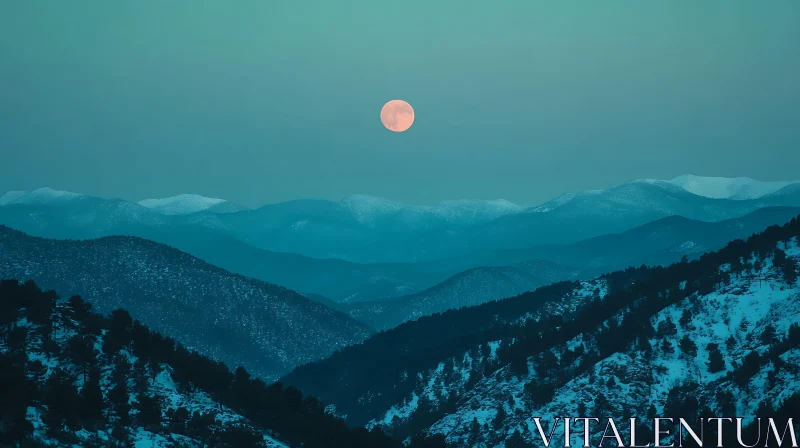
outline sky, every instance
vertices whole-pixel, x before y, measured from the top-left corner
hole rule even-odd
[[[670,178],[687,173],[712,176],[746,176],[762,180],[800,180],[800,0],[754,2],[729,0],[650,2],[636,0],[592,2],[429,0],[382,2],[371,0],[107,1],[34,0],[0,3],[0,191],[33,189],[44,186],[100,196],[136,200],[191,192],[253,206],[301,198],[340,199],[356,192],[416,204],[434,204],[444,199],[503,199],[532,206],[566,192],[605,188],[636,178]],[[398,134],[382,128],[379,116],[382,105],[393,98],[408,101],[415,109],[414,126]]]

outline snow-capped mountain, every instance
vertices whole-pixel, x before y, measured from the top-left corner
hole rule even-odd
[[[610,341],[611,335],[626,323],[642,304],[633,304],[600,323],[597,329],[583,332],[567,341],[529,358],[521,367],[503,366],[466,392],[461,385],[445,392],[424,386],[421,392],[430,397],[460,395],[458,410],[440,419],[429,428],[429,432],[446,434],[449,441],[460,446],[492,446],[517,432],[530,444],[538,439],[531,416],[552,422],[556,416],[591,415],[631,416],[646,419],[648,414],[694,416],[706,408],[713,413],[744,416],[749,423],[756,416],[770,416],[792,396],[800,397],[799,369],[800,353],[800,290],[795,272],[788,281],[784,266],[776,266],[774,257],[761,261],[757,254],[743,257],[744,269],[724,264],[718,268],[726,280],[711,291],[699,290],[687,291],[685,281],[676,285],[683,298],[651,314],[638,337],[632,340]],[[777,249],[786,249],[786,256],[796,261],[800,256],[795,239]],[[428,384],[449,383],[440,371],[432,371]],[[583,290],[604,289],[605,283],[595,281],[582,284]],[[470,370],[468,363],[459,365],[461,371]],[[486,430],[475,432],[474,421]],[[555,437],[563,439],[563,431],[557,431]]]
[[[742,201],[760,199],[774,194],[787,187],[800,184],[800,181],[783,181],[765,182],[743,177],[732,178],[720,177],[708,177],[692,175],[683,175],[669,180],[647,179],[638,179],[604,190],[590,190],[574,193],[568,193],[535,207],[531,207],[526,211],[543,213],[553,211],[566,204],[578,199],[585,199],[592,196],[607,196],[614,195],[619,202],[631,205],[648,205],[640,200],[644,199],[633,195],[616,195],[615,192],[632,190],[629,186],[639,184],[644,184],[657,186],[667,190],[674,190],[674,187],[700,197],[711,199],[720,199]]]
[[[763,182],[744,177],[731,178],[719,177],[706,177],[691,175],[683,175],[668,181],[696,195],[717,199],[745,200],[750,199],[757,199],[776,192],[789,185],[798,183],[798,181],[787,181]]]
[[[55,190],[48,187],[44,187],[31,191],[9,191],[0,198],[0,206],[16,204],[38,204],[42,205],[60,201],[66,201],[84,196],[73,192]]]
[[[206,197],[194,194],[181,194],[172,197],[157,199],[147,199],[139,201],[138,204],[142,206],[159,212],[165,215],[186,215],[206,211],[227,213],[241,210],[244,208],[222,199]]]
[[[239,210],[230,202],[191,195],[142,202],[147,206],[125,201],[70,195],[71,200],[32,201],[33,195],[8,194],[0,205],[0,223],[40,236],[63,238],[90,238],[119,234],[134,235],[172,244],[160,235],[166,229],[173,233],[217,233],[220,239],[235,239],[261,250],[293,253],[315,258],[329,259],[336,258],[358,263],[417,263],[459,257],[486,250],[524,249],[543,244],[567,244],[604,234],[621,232],[658,219],[674,215],[702,221],[718,221],[739,217],[765,207],[778,206],[800,206],[800,184],[789,184],[775,191],[780,185],[737,180],[728,181],[730,198],[717,199],[722,193],[707,187],[709,197],[698,195],[697,184],[719,184],[706,178],[683,176],[672,181],[638,180],[604,190],[565,195],[538,207],[524,208],[504,200],[474,200],[444,201],[434,206],[414,206],[366,195],[354,195],[340,201],[300,200],[268,205],[255,209]],[[58,196],[49,191],[43,197],[51,198]]]
[[[586,281],[554,284],[520,296],[424,318],[374,336],[361,345],[344,349],[338,356],[298,368],[282,380],[329,401],[353,423],[383,428],[402,438],[415,433],[442,434],[454,447],[528,447],[541,443],[533,417],[551,423],[556,416],[612,416],[621,421],[633,416],[643,420],[657,416],[737,415],[752,423],[754,416],[792,416],[800,402],[800,284],[798,280],[800,221],[796,218],[782,227],[775,226],[744,241],[733,241],[718,252],[663,268],[631,268]],[[595,436],[605,427],[600,424],[591,430]],[[360,370],[369,359],[368,376]],[[581,444],[577,433],[573,446]]]

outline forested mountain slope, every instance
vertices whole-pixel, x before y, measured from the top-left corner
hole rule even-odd
[[[0,446],[163,447],[278,447],[301,446],[309,448],[401,448],[401,444],[378,431],[354,430],[325,411],[323,405],[312,397],[304,397],[298,390],[254,379],[241,367],[232,372],[225,366],[186,348],[172,339],[153,332],[121,309],[104,316],[92,312],[90,305],[77,296],[61,301],[54,291],[42,292],[34,282],[0,281]],[[436,447],[436,440],[417,440],[412,447]]]
[[[170,247],[135,237],[109,237],[86,241],[52,240],[33,237],[0,226],[0,277],[33,280],[44,287],[54,289],[64,296],[81,295],[103,313],[122,307],[147,325],[176,339],[208,356],[225,362],[231,366],[243,365],[262,378],[273,379],[296,365],[325,357],[336,349],[361,341],[372,332],[363,324],[285,288],[230,273]]]
[[[361,302],[343,306],[350,316],[378,330],[385,330],[396,326],[406,321],[456,308],[473,306],[500,298],[514,296],[558,281],[574,279],[581,274],[580,270],[555,262],[534,260],[507,266],[481,267],[470,269],[456,275],[433,287],[412,295],[367,302]]]
[[[419,319],[370,338],[362,344],[346,348],[327,359],[295,369],[285,380],[336,405],[337,411],[355,423],[381,426],[401,438],[421,431],[442,434],[455,446],[530,446],[538,435],[531,418],[587,415],[636,416],[661,415],[690,417],[699,413],[730,414],[745,417],[796,414],[798,405],[800,346],[800,286],[797,281],[798,239],[800,226],[796,218],[782,227],[775,226],[744,241],[735,240],[718,252],[665,267],[627,269],[587,281],[555,284],[517,297]]]

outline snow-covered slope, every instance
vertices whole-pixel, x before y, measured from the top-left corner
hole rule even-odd
[[[542,213],[551,211],[552,210],[571,201],[580,196],[601,194],[604,190],[587,190],[589,191],[574,193],[567,193],[538,206],[530,208],[529,211]]]
[[[687,174],[669,180],[647,179],[638,179],[604,190],[590,190],[574,193],[568,193],[535,207],[529,208],[528,211],[541,213],[550,212],[577,199],[585,199],[592,196],[604,197],[615,191],[625,192],[634,190],[625,187],[641,184],[657,186],[668,190],[677,187],[684,191],[700,197],[711,199],[724,199],[742,201],[759,199],[777,192],[785,187],[800,183],[800,181],[785,181],[763,182],[744,177],[731,178],[721,177],[706,177]],[[615,200],[629,203],[629,205],[648,205],[641,203],[641,199],[629,194],[625,196],[616,195]]]
[[[697,195],[717,199],[727,199],[738,200],[757,199],[777,191],[791,184],[797,183],[797,181],[792,182],[788,181],[764,182],[755,180],[745,177],[728,178],[722,177],[707,177],[691,175],[683,175],[670,180],[669,182]]]
[[[15,204],[45,204],[58,201],[66,201],[84,196],[76,193],[65,191],[55,190],[49,187],[45,187],[30,191],[9,191],[0,198],[0,206]]]
[[[560,367],[558,374],[568,379],[556,384],[557,389],[547,403],[533,404],[525,385],[539,382],[552,372],[544,368],[539,358],[529,359],[529,374],[516,375],[509,366],[503,367],[461,396],[459,410],[431,425],[430,432],[446,434],[449,440],[459,446],[491,446],[519,431],[528,442],[536,442],[538,435],[533,419],[534,415],[550,423],[555,417],[592,415],[635,416],[645,420],[651,404],[655,405],[656,415],[673,415],[664,409],[675,405],[677,389],[683,386],[688,388],[680,398],[687,399],[690,395],[702,405],[722,411],[724,406],[731,406],[732,415],[753,417],[765,404],[776,408],[786,398],[800,392],[799,370],[800,346],[794,346],[774,355],[781,363],[768,362],[742,384],[737,384],[734,372],[749,353],[767,356],[774,342],[765,342],[765,329],[771,326],[778,338],[786,338],[791,325],[800,321],[800,289],[796,283],[790,289],[769,262],[759,270],[751,270],[710,294],[689,296],[678,303],[662,310],[650,318],[652,333],[645,342],[630,344],[622,350],[602,358],[586,371],[577,374],[580,358]],[[577,350],[584,353],[598,350],[596,336],[583,334],[550,351],[559,359],[572,359]],[[477,435],[482,442],[472,445],[470,430],[473,420],[492,429]],[[721,353],[722,365],[709,368],[709,344],[715,344]],[[503,422],[494,429],[494,422],[500,408],[504,408]],[[440,395],[463,394],[464,390],[457,387]],[[666,322],[675,323],[675,330],[664,330]],[[797,257],[800,253],[793,244],[790,255]],[[436,374],[432,373],[428,383],[437,384]],[[582,433],[572,441],[578,446]],[[682,343],[689,347],[688,352],[681,351]],[[563,438],[563,432],[556,432],[556,439]],[[733,402],[722,402],[729,397],[733,398]],[[579,407],[583,402],[588,411]]]
[[[616,418],[659,416],[738,415],[751,422],[754,416],[784,415],[787,408],[800,400],[800,284],[798,278],[800,223],[795,219],[781,227],[774,226],[743,241],[735,240],[719,251],[666,267],[629,268],[587,281],[555,284],[520,296],[423,318],[376,335],[359,346],[344,349],[338,356],[296,370],[283,379],[336,405],[351,421],[381,427],[403,438],[420,431],[441,434],[455,447],[502,447],[539,446],[534,416],[550,423],[555,416],[612,416]],[[369,377],[354,370],[369,365]],[[397,375],[393,382],[378,379],[382,375]]]
[[[158,211],[165,215],[185,215],[208,210],[223,209],[227,205],[233,208],[238,208],[222,199],[206,197],[194,194],[182,194],[171,197],[158,199],[146,199],[138,202],[139,205]]]
[[[708,293],[684,293],[683,299],[652,314],[640,337],[610,352],[603,337],[619,326],[632,309],[622,309],[598,329],[587,329],[565,343],[527,359],[526,366],[518,368],[497,361],[489,374],[476,372],[492,365],[492,359],[480,359],[475,353],[495,353],[510,341],[501,341],[442,362],[434,369],[420,375],[417,388],[410,396],[370,424],[391,428],[411,419],[421,408],[421,396],[430,408],[455,407],[428,428],[428,432],[444,434],[449,442],[460,447],[503,447],[516,432],[528,443],[540,441],[533,416],[551,423],[556,417],[602,415],[648,418],[648,414],[690,416],[704,407],[719,415],[738,415],[751,422],[755,415],[768,416],[771,409],[779,408],[787,398],[800,393],[800,327],[800,288],[795,275],[789,284],[780,267],[775,266],[773,255],[762,261],[756,254],[742,259],[743,267],[733,268],[728,264],[718,267],[727,280]],[[790,259],[800,259],[796,238],[778,246]],[[589,297],[591,290],[605,290],[601,279],[581,285],[584,293],[572,297]],[[575,432],[573,446],[581,445],[583,432]],[[555,439],[563,438],[563,427],[556,430]],[[680,294],[687,282],[682,282],[673,294]],[[592,430],[596,437],[605,426],[600,425]]]

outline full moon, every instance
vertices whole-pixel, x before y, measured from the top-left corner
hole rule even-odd
[[[381,121],[386,128],[394,132],[401,132],[405,131],[411,127],[414,121],[415,114],[413,109],[410,104],[402,100],[391,100],[385,104],[381,110],[380,115]]]

